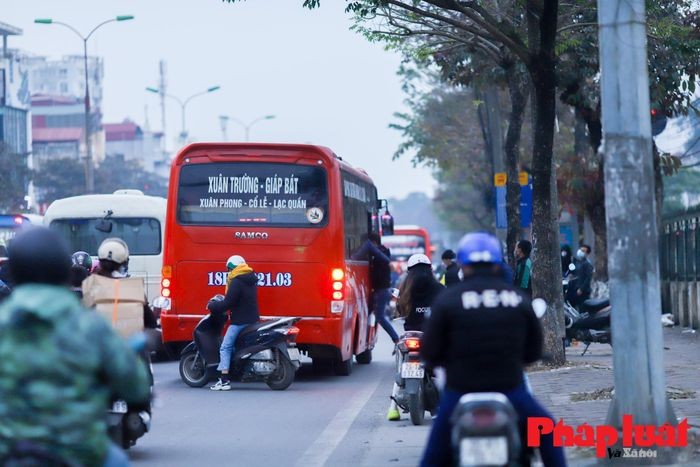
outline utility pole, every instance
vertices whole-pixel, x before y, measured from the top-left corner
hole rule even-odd
[[[167,91],[166,68],[166,63],[164,60],[160,60],[159,65],[159,89],[161,113],[162,136],[163,152],[167,154],[166,120],[166,95]]]
[[[599,48],[601,71],[601,85],[606,213],[611,305],[614,311],[611,315],[614,344],[613,354],[615,394],[608,413],[608,424],[621,428],[623,415],[632,415],[635,424],[659,426],[667,422],[674,425],[678,422],[666,397],[663,361],[663,337],[660,319],[660,292],[654,168],[653,169],[644,0],[609,1],[598,0]],[[659,450],[659,457],[673,455]]]
[[[222,115],[219,117],[220,121],[220,125],[222,133],[222,139],[223,143],[228,141],[227,130],[227,126],[229,117],[225,115]]]

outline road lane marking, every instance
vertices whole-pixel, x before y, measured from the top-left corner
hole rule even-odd
[[[296,462],[294,466],[303,467],[323,467],[330,458],[335,450],[346,435],[351,426],[363,408],[367,403],[382,381],[381,378],[376,378],[375,383],[359,391],[354,398],[350,400],[346,407],[338,412],[315,441]]]

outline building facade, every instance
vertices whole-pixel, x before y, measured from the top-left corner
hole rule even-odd
[[[143,129],[135,123],[127,119],[121,123],[107,123],[103,125],[105,133],[105,152],[107,157],[113,156],[122,157],[126,160],[136,161],[146,171],[166,176],[170,166],[170,159],[164,153],[162,149],[162,142],[163,134],[159,132],[151,132]]]

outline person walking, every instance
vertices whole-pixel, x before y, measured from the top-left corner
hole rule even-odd
[[[450,286],[458,283],[461,281],[460,276],[460,272],[459,267],[455,261],[456,255],[453,250],[448,249],[443,252],[441,259],[445,269],[441,282],[444,286]]]
[[[370,282],[372,289],[372,299],[371,301],[376,320],[391,338],[393,343],[397,343],[399,339],[398,335],[388,318],[386,312],[387,306],[391,299],[391,259],[390,250],[381,244],[381,237],[377,234],[373,232],[368,235],[367,239],[362,246],[353,256],[354,259],[369,259],[369,265]]]

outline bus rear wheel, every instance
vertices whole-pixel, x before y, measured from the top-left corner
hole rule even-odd
[[[372,349],[367,348],[364,352],[363,352],[357,355],[356,356],[356,361],[360,364],[370,364],[372,360]]]
[[[333,365],[334,373],[339,376],[349,376],[352,372],[352,368],[353,360],[351,355],[350,358],[346,360],[342,360],[342,357],[340,357],[335,360]]]

